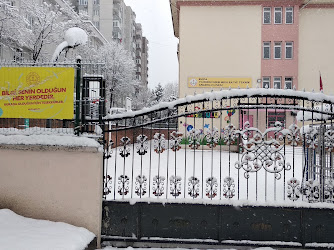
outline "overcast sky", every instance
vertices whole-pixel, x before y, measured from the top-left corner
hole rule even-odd
[[[174,37],[170,7],[169,6],[169,0],[124,0],[126,5],[131,7],[136,14],[136,22],[142,24],[143,34],[149,41],[149,66],[149,72],[148,85],[150,89],[154,88],[159,82],[163,85],[170,82],[178,82],[178,70],[177,47],[178,39]]]

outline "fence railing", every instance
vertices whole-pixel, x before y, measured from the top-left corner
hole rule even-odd
[[[189,97],[172,102],[159,105],[147,110],[126,113],[106,117],[104,130],[105,138],[104,198],[108,200],[142,200],[155,201],[172,200],[176,202],[229,202],[254,201],[258,203],[271,201],[281,204],[288,202],[333,202],[334,186],[333,152],[334,145],[333,128],[333,104],[334,98],[320,93],[309,93],[291,90],[249,89],[238,89],[215,92]],[[155,124],[165,124],[164,128]]]

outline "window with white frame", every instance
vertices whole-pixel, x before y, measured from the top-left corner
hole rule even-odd
[[[79,0],[79,5],[87,5],[88,4],[88,0]]]
[[[281,42],[275,42],[274,47],[274,58],[277,59],[281,59]]]
[[[120,22],[118,20],[114,20],[116,21],[113,21],[113,27],[120,27]]]
[[[286,42],[285,45],[285,58],[288,59],[292,59],[293,57],[293,42]]]
[[[263,42],[263,59],[270,59],[270,49],[271,45],[270,47],[271,43],[269,42]]]
[[[274,10],[274,23],[277,24],[282,24],[282,7],[275,7]]]
[[[264,7],[263,10],[263,23],[266,24],[270,24],[271,22],[271,8],[269,7]]]
[[[270,77],[263,77],[262,80],[262,84],[263,88],[270,88]]]
[[[99,5],[100,4],[100,0],[94,0],[94,5]]]
[[[281,89],[281,77],[274,77],[273,85],[274,89]]]
[[[93,21],[94,26],[98,29],[99,29],[99,21]]]
[[[97,16],[101,15],[100,14],[100,11],[97,9],[94,10],[94,15]]]
[[[285,77],[285,81],[284,86],[285,84],[285,89],[292,89],[292,79],[294,78],[290,77]]]
[[[288,24],[292,24],[294,20],[293,19],[293,7],[286,7],[285,10],[285,23]]]

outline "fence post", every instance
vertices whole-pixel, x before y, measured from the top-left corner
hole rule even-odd
[[[77,58],[77,62],[76,77],[76,100],[75,119],[75,135],[79,135],[80,131],[80,98],[81,80],[81,59],[79,58]]]

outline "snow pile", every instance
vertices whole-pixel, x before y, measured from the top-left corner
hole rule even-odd
[[[31,127],[23,129],[9,128],[0,128],[0,134],[5,135],[73,135],[74,133],[74,129],[72,128],[46,128],[34,127]]]
[[[150,248],[150,250],[159,250],[163,249],[174,250],[185,250],[188,248]],[[274,250],[273,248],[269,247],[261,247],[257,248],[254,248],[254,250]],[[147,250],[147,248],[135,248],[129,247],[125,249],[130,250],[134,250],[132,249],[141,250]],[[105,250],[111,250],[116,249],[118,248],[112,247],[106,247],[102,249]],[[223,249],[227,250],[235,250],[234,248],[230,248],[227,247]],[[239,247],[238,248],[239,250]]]
[[[82,136],[78,137],[73,134],[74,133],[73,129],[66,128],[56,129],[46,129],[34,128],[24,129],[4,128],[0,128],[0,144],[15,145],[39,145],[58,146],[81,147],[90,147],[101,148],[101,146],[96,140]],[[102,128],[96,128],[97,131]],[[100,130],[96,132],[101,132]]]
[[[28,136],[22,135],[12,135],[10,136],[0,135],[0,144],[17,145],[39,145],[58,146],[81,147],[100,147],[100,144],[96,141],[92,139],[84,137],[69,136],[69,135],[65,136],[49,135],[32,135]]]
[[[54,62],[55,61],[56,61],[63,50],[71,48],[75,48],[77,46],[86,44],[88,40],[88,36],[86,32],[82,29],[77,27],[73,27],[71,28],[70,28],[65,32],[64,41],[57,46],[51,60]]]
[[[73,47],[86,44],[88,40],[88,36],[86,32],[82,29],[77,27],[71,27],[73,28],[69,28],[65,33],[65,37],[64,35],[65,40],[68,44],[68,46]]]
[[[0,250],[7,250],[11,249],[28,250],[62,249],[71,250],[81,250],[85,249],[95,236],[93,233],[84,228],[75,226],[60,222],[53,222],[45,220],[38,220],[24,217],[19,215],[8,209],[0,209]]]

